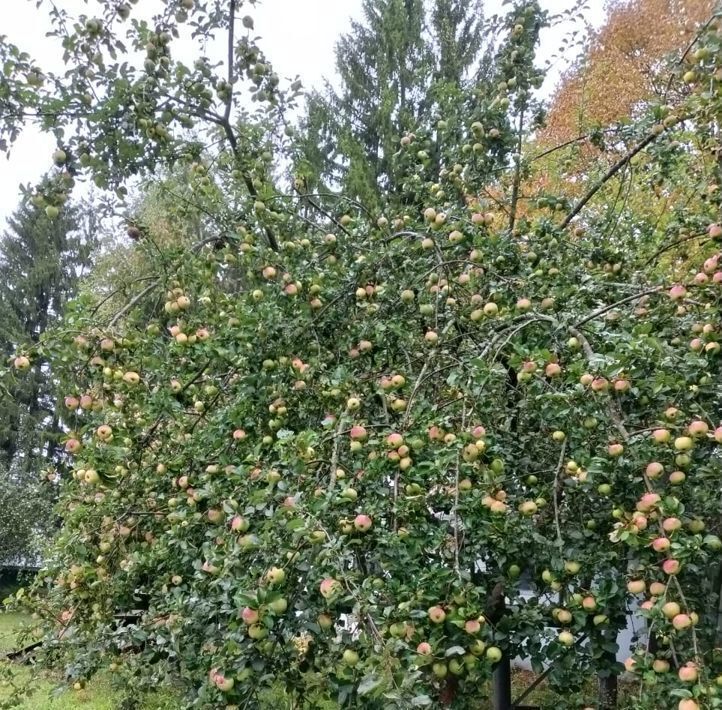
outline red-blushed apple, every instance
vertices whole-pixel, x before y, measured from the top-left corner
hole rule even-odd
[[[234,680],[227,677],[214,668],[210,671],[209,676],[210,680],[223,692],[228,692],[234,688]]]
[[[545,368],[545,375],[550,378],[559,376],[562,372],[562,367],[557,363],[553,362],[547,364]]]
[[[349,434],[352,441],[362,442],[366,440],[368,436],[367,431],[362,425],[356,425],[351,428]]]
[[[72,396],[68,396],[64,398],[64,404],[66,408],[72,411],[77,410],[80,405],[78,398]]]
[[[665,573],[669,575],[675,575],[680,571],[681,565],[679,561],[675,559],[667,559],[662,563],[662,568]]]
[[[652,493],[646,493],[641,497],[636,506],[637,510],[641,512],[648,512],[655,509],[661,500],[660,494]]]
[[[416,650],[417,654],[424,656],[430,656],[433,652],[432,646],[427,642],[422,642],[417,645]]]
[[[465,622],[464,626],[464,630],[470,635],[474,635],[480,632],[481,628],[481,624],[478,619],[470,619]]]
[[[75,438],[71,438],[66,441],[64,448],[66,452],[72,454],[78,453],[81,450],[82,446],[81,442]]]
[[[240,515],[235,515],[232,519],[230,524],[232,531],[237,532],[245,532],[249,529],[250,525],[248,520],[244,517]]]
[[[443,608],[439,606],[434,606],[429,608],[427,613],[429,618],[431,622],[435,624],[439,624],[443,623],[446,617],[446,614]]]
[[[389,447],[394,448],[398,448],[403,444],[404,440],[402,435],[398,433],[390,433],[386,439],[386,443]]]
[[[671,546],[671,542],[668,538],[664,537],[658,537],[653,540],[651,544],[653,549],[657,552],[664,552],[668,550]]]
[[[679,679],[683,682],[688,683],[693,683],[697,681],[699,675],[697,666],[693,662],[689,662],[679,668],[678,675]]]
[[[686,698],[679,701],[677,710],[701,710],[700,705],[694,699],[690,698]]]
[[[718,239],[722,239],[722,226],[717,223],[713,223],[708,226],[708,233],[711,238],[716,240]]]
[[[707,435],[709,431],[709,427],[707,423],[702,420],[693,420],[688,426],[688,430],[689,434],[693,437],[699,437]]]
[[[582,606],[584,610],[590,612],[595,611],[597,607],[597,601],[593,596],[589,595],[584,597],[582,601]]]
[[[616,458],[620,456],[624,453],[624,445],[617,443],[613,443],[608,446],[608,454],[612,457]]]
[[[675,517],[667,517],[662,522],[662,527],[665,532],[670,533],[680,529],[682,526],[682,521]]]
[[[675,471],[669,474],[669,481],[671,485],[681,485],[686,478],[686,474],[681,471]]]
[[[355,529],[360,532],[366,532],[371,529],[373,523],[371,517],[364,514],[360,514],[355,517],[353,525]]]
[[[684,630],[692,626],[692,621],[689,615],[682,613],[675,615],[672,619],[672,624],[675,629],[679,631]]]
[[[609,387],[609,382],[606,378],[602,377],[597,377],[592,380],[591,385],[591,389],[595,392],[606,392]]]
[[[660,444],[669,442],[671,438],[671,432],[667,429],[662,428],[656,429],[652,432],[652,437],[655,442]]]
[[[245,624],[250,625],[254,624],[258,622],[260,618],[259,612],[256,610],[249,607],[244,607],[241,613],[241,618]]]
[[[687,295],[687,290],[684,286],[680,284],[676,284],[669,289],[669,296],[671,299],[676,301],[684,299]]]
[[[625,670],[629,673],[634,673],[636,670],[636,660],[632,657],[628,657],[624,662]]]
[[[341,592],[341,583],[332,578],[325,578],[320,584],[320,593],[326,600],[331,599]]]
[[[664,469],[663,464],[655,461],[648,464],[645,470],[645,474],[651,479],[655,479],[659,477],[663,473]]]

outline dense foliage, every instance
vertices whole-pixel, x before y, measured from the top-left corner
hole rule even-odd
[[[510,11],[496,61],[505,79],[465,126],[434,183],[426,179],[426,143],[440,139],[422,132],[402,136],[393,167],[399,179],[377,210],[339,193],[331,209],[303,205],[271,184],[273,151],[248,159],[269,133],[250,116],[231,124],[232,91],[221,115],[198,88],[205,117],[228,141],[213,153],[187,151],[180,162],[188,181],[167,206],[166,238],[156,241],[152,225],[131,226],[135,249],[155,271],[116,313],[104,317],[100,298],[89,292],[73,304],[54,336],[17,353],[12,366],[19,378],[38,357],[50,357],[65,382],[68,468],[60,506],[64,526],[33,593],[33,606],[44,623],[47,651],[75,680],[109,666],[133,688],[172,682],[190,707],[271,707],[282,691],[295,707],[469,707],[488,704],[486,679],[505,654],[553,664],[549,680],[566,691],[559,707],[579,707],[585,699],[585,677],[618,675],[615,640],[630,605],[639,603],[648,627],[627,667],[639,680],[635,709],[720,707],[717,618],[720,595],[720,315],[721,293],[718,151],[720,30],[714,21],[698,36],[694,65],[674,69],[692,89],[674,106],[648,106],[636,124],[616,136],[612,163],[587,169],[579,199],[547,192],[531,201],[521,188],[527,166],[522,150],[539,117],[533,51],[544,16],[537,6],[520,3]],[[202,27],[230,25],[206,3],[183,2]],[[664,218],[654,221],[641,205],[646,190],[665,193]],[[97,156],[101,177],[137,169],[134,163]],[[182,133],[165,142],[152,135],[162,160],[176,161]],[[195,225],[198,241],[167,239],[175,223]],[[107,147],[111,139],[93,119],[79,128]],[[634,185],[635,201],[619,201],[618,176]],[[510,163],[497,151],[499,139],[520,148]],[[178,76],[153,60],[156,83]],[[119,77],[109,70],[102,80],[114,89]]]

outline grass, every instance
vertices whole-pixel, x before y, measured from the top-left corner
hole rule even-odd
[[[10,662],[0,662],[0,705],[11,696],[13,690],[2,682],[6,679],[5,672],[9,671],[14,685],[21,688],[32,683],[32,694],[18,706],[19,710],[117,710],[120,704],[121,696],[112,686],[109,673],[99,673],[90,680],[84,688],[76,690],[63,685],[60,677],[49,672],[34,672],[27,666]],[[27,616],[15,613],[0,613],[0,655],[18,647],[18,638]],[[179,705],[170,693],[160,692],[148,697],[142,705],[144,710],[175,710]]]

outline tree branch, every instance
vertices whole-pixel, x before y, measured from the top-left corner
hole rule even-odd
[[[561,229],[565,229],[599,190],[623,167],[636,155],[655,140],[661,134],[652,133],[647,136],[633,149],[627,153],[611,167],[599,181],[593,185],[583,197],[579,201],[566,217],[560,226]]]

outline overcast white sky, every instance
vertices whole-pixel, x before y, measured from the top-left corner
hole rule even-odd
[[[261,46],[281,76],[301,76],[306,87],[318,86],[324,77],[332,78],[334,74],[334,45],[339,35],[348,29],[350,18],[360,16],[361,0],[265,0],[255,8],[249,8],[249,13],[254,17],[256,33],[262,37]],[[0,156],[0,227],[16,207],[20,196],[19,184],[36,182],[50,166],[54,143],[52,139],[28,129],[15,144],[9,162]],[[41,67],[52,66],[57,60],[56,39],[44,37],[49,27],[45,17],[46,11],[36,9],[36,0],[2,0],[3,14],[0,32],[23,49],[31,53]],[[557,51],[564,29],[558,27],[542,36],[542,56],[549,57]],[[57,6],[92,14],[92,2],[89,6],[82,0],[56,0]],[[542,0],[542,5],[551,12],[560,12],[574,5],[574,0]],[[590,0],[594,7],[586,15],[595,26],[604,18],[600,0]],[[486,0],[487,15],[500,10],[502,0]],[[553,71],[545,88],[550,91],[559,71]],[[141,0],[135,9],[155,4],[156,0]],[[554,69],[562,68],[563,63],[558,63]]]

